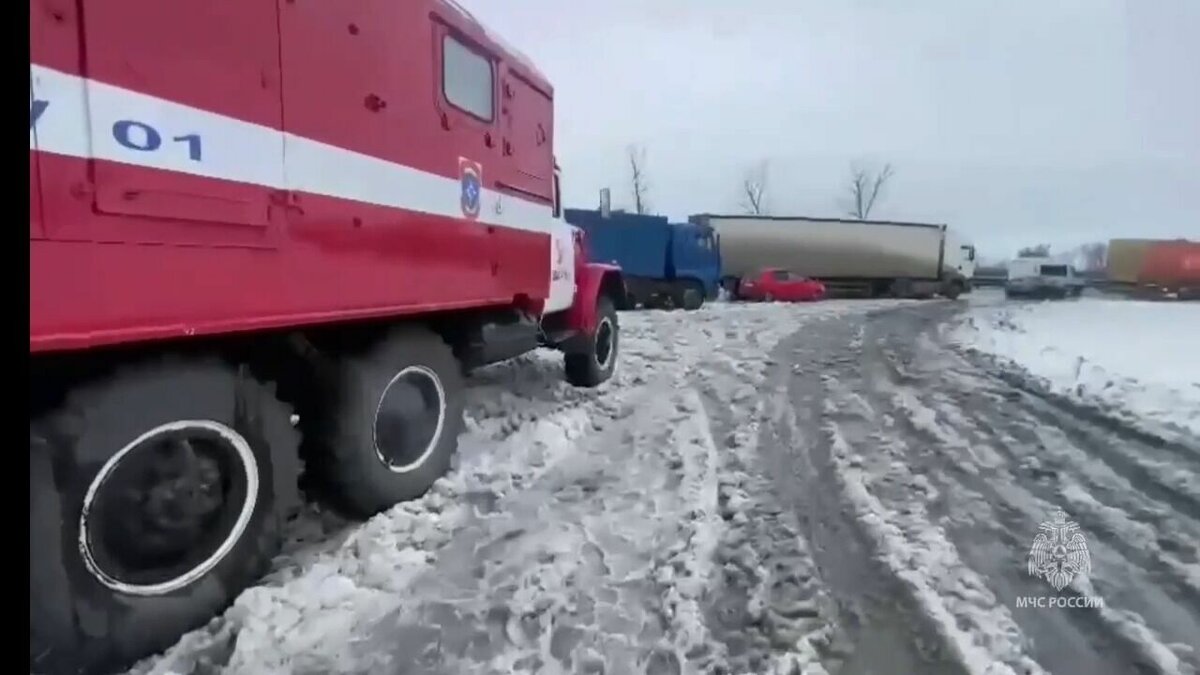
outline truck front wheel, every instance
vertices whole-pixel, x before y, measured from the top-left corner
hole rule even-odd
[[[694,311],[700,309],[704,303],[705,295],[703,287],[695,283],[688,282],[684,284],[683,288],[679,293],[679,300],[677,304],[687,311]]]
[[[272,389],[219,362],[159,363],[135,367],[72,389],[62,405],[30,421],[30,667],[34,672],[95,672],[120,668],[163,649],[218,614],[265,571],[279,544],[281,524],[296,502],[298,435],[290,423],[291,409],[276,399]]]
[[[459,363],[442,337],[423,327],[411,326],[399,330],[361,353],[342,355],[333,381],[310,426],[306,426],[306,454],[312,464],[306,471],[335,507],[353,517],[367,518],[400,502],[418,498],[448,471],[463,425],[463,380]]]
[[[580,336],[573,347],[565,352],[565,371],[568,382],[575,386],[584,387],[594,387],[608,380],[614,372],[618,356],[619,346],[619,328],[617,312],[609,296],[601,295],[597,302],[596,327],[591,335]]]

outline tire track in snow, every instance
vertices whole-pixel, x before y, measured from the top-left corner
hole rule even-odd
[[[872,381],[862,370],[868,365],[886,367],[884,362],[869,363],[864,345],[873,337],[862,332],[870,320],[854,325],[842,325],[823,334],[826,349],[848,352],[847,356],[825,358],[833,366],[811,376],[805,388],[821,392],[797,403],[820,431],[833,486],[857,518],[857,524],[878,557],[879,567],[900,584],[913,613],[940,638],[941,648],[933,653],[945,670],[951,667],[944,661],[949,656],[967,673],[1040,672],[1013,617],[989,589],[986,580],[964,563],[954,543],[929,515],[929,498],[937,494],[928,477],[910,471],[906,464],[913,452],[907,438],[914,429],[930,427],[929,415],[917,415],[914,420],[896,412],[896,392],[863,396]],[[907,382],[913,378],[901,367],[884,376]],[[920,454],[940,459],[925,443]]]
[[[990,387],[962,387],[968,365],[920,336],[937,310],[924,314],[897,312],[889,323],[878,322],[872,343],[877,345],[878,358],[866,360],[894,373],[897,356],[914,367],[905,377],[880,377],[872,379],[884,402],[891,400],[909,420],[909,432],[941,451],[948,460],[956,454],[961,458],[949,472],[928,464],[929,453],[916,453],[920,468],[939,480],[954,479],[940,486],[948,503],[945,525],[971,564],[988,575],[999,596],[1011,604],[1013,597],[1047,590],[1018,573],[1036,525],[1055,506],[1064,505],[1087,534],[1093,557],[1093,579],[1077,581],[1075,593],[1101,593],[1111,605],[1101,610],[1020,610],[1016,616],[1029,636],[1053,635],[1055,641],[1033,645],[1038,658],[1057,672],[1193,672],[1187,660],[1195,657],[1177,641],[1197,624],[1195,612],[1172,596],[1179,584],[1189,584],[1190,566],[1157,550],[1143,556],[1144,542],[1134,543],[1127,528],[1156,503],[1094,459],[1120,452],[1101,434],[1090,434],[1096,442],[1085,449],[1071,445],[1062,432],[1047,428],[1045,414],[1033,415],[1023,396],[993,396]],[[1159,508],[1157,526],[1173,524],[1187,532],[1187,519],[1181,512]],[[1096,494],[1116,499],[1115,504],[1101,505]],[[1149,622],[1164,633],[1160,637],[1146,627]],[[1187,550],[1187,545],[1177,541],[1174,551]],[[1084,423],[1063,419],[1058,426]],[[1112,607],[1117,601],[1126,606],[1119,611]],[[1134,435],[1120,435],[1125,442]]]
[[[243,593],[228,612],[205,628],[189,634],[163,656],[145,660],[130,671],[150,673],[191,672],[216,667],[230,673],[344,671],[356,666],[362,655],[356,638],[398,607],[402,592],[436,567],[440,551],[450,543],[457,530],[483,510],[491,512],[506,495],[521,491],[558,465],[573,461],[577,443],[604,425],[618,424],[663,393],[648,386],[650,379],[636,365],[670,349],[655,325],[635,317],[623,337],[623,348],[632,352],[634,368],[622,363],[612,381],[594,390],[578,390],[561,381],[561,356],[542,351],[481,370],[469,381],[466,427],[452,471],[420,499],[399,505],[361,525],[347,525],[342,535],[297,551],[279,561],[262,584]],[[307,522],[302,530],[320,529]],[[694,359],[682,363],[684,372]]]
[[[1097,495],[1121,502],[1118,508],[1105,507],[1124,516],[1122,523],[1133,526],[1128,528],[1107,528],[1116,537],[1123,530],[1126,537],[1111,543],[1125,548],[1127,556],[1139,557],[1139,562],[1152,562],[1166,566],[1182,574],[1179,580],[1184,585],[1181,590],[1195,592],[1189,567],[1168,556],[1155,560],[1143,557],[1143,553],[1154,552],[1162,553],[1151,536],[1145,536],[1147,526],[1128,517],[1132,515],[1157,520],[1169,514],[1162,509],[1149,505],[1133,484],[1109,470],[1102,463],[1090,462],[1087,453],[1065,442],[1057,429],[1017,419],[1008,420],[1011,428],[1019,428],[1020,441],[1010,433],[1003,434],[999,449],[999,456],[995,454],[997,446],[989,444],[986,433],[982,432],[980,418],[972,420],[962,416],[942,394],[930,394],[932,409],[914,398],[898,396],[893,400],[915,420],[923,420],[913,428],[939,430],[929,434],[931,443],[947,447],[970,458],[972,463],[960,465],[960,470],[977,474],[982,466],[985,471],[998,472],[1004,457],[1014,460],[1022,467],[1032,468],[1032,474],[1043,477],[1053,475],[1060,481],[1060,494],[1070,502],[1072,495]],[[968,442],[957,436],[948,439],[941,425],[954,425],[972,439]],[[1040,458],[1013,452],[1012,449],[1021,446],[1038,448]],[[1078,472],[1086,484],[1076,481],[1069,472]],[[980,457],[984,453],[972,447],[976,444],[990,455],[986,460]],[[1010,481],[1012,474],[1001,474]],[[1187,544],[1175,544],[1182,549]]]
[[[466,427],[452,471],[420,499],[399,505],[359,526],[336,520],[302,523],[295,530],[320,533],[340,528],[337,538],[310,545],[295,540],[261,584],[245,592],[223,616],[185,637],[165,654],[134,666],[137,673],[302,673],[395,670],[424,663],[453,672],[485,672],[496,663],[531,668],[540,663],[544,672],[695,672],[705,662],[720,668],[726,652],[709,634],[704,598],[714,584],[713,556],[725,526],[718,502],[723,456],[712,439],[712,423],[694,387],[714,351],[745,344],[742,357],[762,361],[752,345],[771,345],[813,314],[859,310],[857,306],[828,303],[803,309],[780,305],[710,307],[695,313],[642,312],[622,314],[622,357],[613,380],[594,390],[576,390],[561,381],[561,356],[543,351],[480,370],[468,380]],[[504,600],[482,614],[486,637],[464,627],[466,616],[479,617],[490,590]],[[391,659],[400,653],[424,652],[424,661]],[[421,621],[445,624],[435,639]]]
[[[618,672],[678,672],[683,653],[706,639],[695,603],[714,541],[716,488],[715,453],[694,393],[684,392],[653,392],[622,425],[612,425],[576,446],[577,455],[523,490],[498,503],[496,511],[461,526],[436,567],[402,593],[400,613],[374,625],[375,638],[362,646],[367,659],[357,670],[374,672],[380,655],[391,655],[391,672],[462,673],[541,669],[545,672],[572,672],[599,663]]]
[[[1111,463],[1111,441],[1069,416],[1049,417],[1045,411],[1032,412],[1029,418],[1005,418],[1009,429],[999,428],[983,416],[965,419],[945,394],[935,393],[932,397],[939,416],[970,433],[974,442],[987,443],[988,437],[1000,441],[990,445],[1016,466],[1020,477],[1041,480],[1057,476],[1063,483],[1063,490],[1072,494],[1093,493],[1129,516],[1119,528],[1109,528],[1111,535],[1119,538],[1117,545],[1124,546],[1126,557],[1136,558],[1144,553],[1156,556],[1152,562],[1169,567],[1188,594],[1197,590],[1195,562],[1198,554],[1196,542],[1200,541],[1200,526],[1187,502],[1162,498],[1161,484],[1147,481],[1144,474],[1128,471],[1122,462]],[[1163,472],[1164,480],[1191,481],[1189,469],[1180,466],[1176,472]],[[978,378],[957,377],[962,373],[943,371],[958,383],[969,382],[976,387]],[[1178,530],[1175,540],[1161,538],[1145,532]],[[1003,402],[1004,398],[983,394],[982,407]],[[1037,407],[1046,406],[1046,402],[1029,402],[1023,394],[1017,399]],[[1083,483],[1075,480],[1068,472],[1077,473]],[[1034,448],[1036,453],[1022,452],[1022,448]],[[1105,461],[1095,461],[1098,453]]]
[[[1188,461],[1178,456],[1165,460],[1148,458],[1137,451],[1147,449],[1142,443],[1129,442],[1114,446],[1106,435],[1086,426],[1074,418],[1052,410],[1048,405],[1029,395],[1030,416],[1034,424],[1044,429],[1051,428],[1058,437],[1057,441],[1076,449],[1088,449],[1091,461],[1098,460],[1110,474],[1123,477],[1132,489],[1130,493],[1144,501],[1147,497],[1158,503],[1160,508],[1176,513],[1187,520],[1187,525],[1191,531],[1200,533],[1200,461]]]
[[[707,622],[728,655],[720,664],[722,673],[826,673],[823,663],[837,657],[836,618],[794,513],[787,511],[774,493],[768,472],[757,455],[762,438],[764,418],[787,409],[784,372],[773,352],[778,336],[769,336],[765,344],[757,330],[744,342],[714,353],[705,373],[692,378],[702,390],[716,438],[724,438],[719,491],[720,516],[729,523],[716,554],[722,572],[707,603]],[[705,672],[712,672],[714,663],[700,664]],[[769,369],[776,371],[766,382],[761,382]]]
[[[822,663],[837,656],[837,629],[809,550],[793,515],[781,506],[758,454],[762,422],[772,404],[785,399],[783,390],[773,396],[766,379],[786,381],[777,359],[769,355],[782,338],[825,316],[866,311],[879,303],[831,303],[823,306],[781,307],[738,306],[721,307],[723,322],[697,322],[686,315],[672,315],[683,322],[665,324],[675,344],[700,344],[704,349],[704,367],[690,371],[689,383],[702,393],[713,437],[720,440],[719,507],[725,526],[715,554],[719,572],[708,590],[706,621],[716,643],[690,652],[687,672],[779,673],[823,673]]]
[[[989,428],[1007,425],[1003,450],[1031,486],[1028,492],[1011,485],[1006,492],[1020,497],[1010,503],[1039,504],[1043,514],[1057,506],[1064,506],[1086,531],[1093,560],[1093,578],[1078,581],[1078,591],[1120,600],[1125,607],[1115,611],[1111,606],[1096,611],[1091,617],[1098,633],[1113,635],[1134,657],[1132,666],[1147,672],[1196,672],[1196,654],[1187,644],[1189,632],[1200,631],[1197,615],[1197,582],[1200,578],[1194,512],[1183,502],[1159,499],[1162,492],[1147,484],[1144,473],[1132,476],[1118,470],[1123,464],[1109,464],[1112,457],[1122,454],[1150,454],[1152,444],[1140,443],[1141,434],[1102,434],[1103,426],[1088,426],[1091,416],[1075,417],[1073,404],[1061,409],[1051,400],[1036,399],[1026,391],[1004,397],[1003,416],[990,421]],[[942,373],[973,366],[948,355]],[[976,422],[989,419],[995,406],[981,406]],[[1190,469],[1182,455],[1176,457],[1181,473]],[[1035,519],[1038,514],[1030,512],[1025,517]],[[1161,636],[1147,626],[1156,625]]]

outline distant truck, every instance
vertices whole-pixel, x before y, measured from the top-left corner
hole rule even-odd
[[[1200,242],[1185,240],[1113,239],[1109,241],[1106,275],[1110,289],[1127,292],[1134,295],[1183,299],[1200,299]]]
[[[778,268],[821,281],[831,293],[866,295],[872,297],[928,297],[940,295],[953,299],[971,290],[975,264],[975,248],[946,226],[938,224],[790,217],[699,214],[690,217],[689,222],[711,227],[717,235],[723,265],[722,282],[734,295],[740,279],[768,268]]]
[[[1078,297],[1086,286],[1086,281],[1080,276],[1072,265],[1045,257],[1030,257],[1017,258],[1009,263],[1007,280],[1005,284],[1005,295],[1009,298],[1055,298]]]
[[[1157,241],[1150,239],[1111,239],[1108,245],[1106,267],[1106,279],[1110,285],[1118,287],[1127,286],[1132,288],[1137,285],[1138,278],[1147,250]]]
[[[712,228],[702,224],[672,223],[666,217],[613,212],[605,214],[597,210],[566,209],[563,214],[568,223],[583,230],[586,235],[592,262],[620,265],[627,290],[626,307],[699,309],[706,299],[715,299],[721,273],[721,255]]]

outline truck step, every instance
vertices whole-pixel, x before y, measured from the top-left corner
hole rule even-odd
[[[470,334],[467,340],[456,350],[460,359],[466,368],[475,368],[509,359],[533,350],[539,346],[539,335],[537,323],[525,316],[518,316],[509,321],[488,321],[480,324]]]

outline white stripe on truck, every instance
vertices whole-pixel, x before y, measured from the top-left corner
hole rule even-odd
[[[31,63],[31,97],[30,150],[81,158],[106,160],[136,166],[314,194],[447,217],[462,218],[460,181],[256,124],[44,67]],[[551,207],[488,189],[482,191],[478,222],[544,234],[566,226],[553,218]]]

